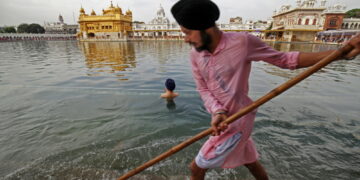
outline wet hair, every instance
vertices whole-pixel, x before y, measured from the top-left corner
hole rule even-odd
[[[169,91],[173,91],[175,88],[176,87],[175,82],[173,79],[167,79],[165,82],[165,86]]]

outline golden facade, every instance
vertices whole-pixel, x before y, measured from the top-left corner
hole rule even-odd
[[[90,15],[86,14],[84,9],[81,6],[79,20],[78,22],[80,26],[80,31],[79,38],[82,40],[126,40],[128,32],[132,30],[132,13],[129,9],[123,15],[122,9],[118,6],[114,7],[111,1],[110,7],[102,11],[102,15],[97,15],[93,9]]]

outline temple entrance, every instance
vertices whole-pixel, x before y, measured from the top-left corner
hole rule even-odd
[[[95,36],[95,34],[93,33],[89,33],[87,34],[88,38],[94,38]]]

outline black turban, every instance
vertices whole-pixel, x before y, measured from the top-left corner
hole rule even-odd
[[[179,24],[188,29],[195,30],[204,30],[209,28],[213,26],[215,26],[215,21],[218,20],[220,13],[219,9],[216,4],[209,0],[179,0],[171,9],[172,14],[178,23]]]

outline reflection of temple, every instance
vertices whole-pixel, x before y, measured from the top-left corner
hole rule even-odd
[[[123,42],[118,43],[114,42],[85,42],[80,44],[82,50],[86,58],[86,66],[95,72],[102,72],[115,73],[121,71],[127,71],[136,67],[134,44]]]
[[[96,15],[93,9],[90,15],[86,14],[83,8],[80,9],[79,23],[80,25],[80,35],[79,33],[80,40],[85,40],[89,41],[96,40],[117,40],[122,41],[126,40],[127,33],[132,30],[132,13],[129,9],[124,15],[120,6],[114,7],[112,3],[111,3],[110,7],[102,12],[102,15]]]

